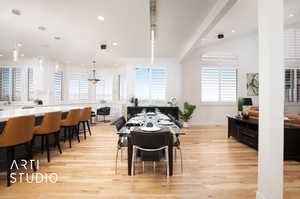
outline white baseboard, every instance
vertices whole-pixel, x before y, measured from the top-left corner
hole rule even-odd
[[[267,199],[258,191],[256,191],[256,199]]]

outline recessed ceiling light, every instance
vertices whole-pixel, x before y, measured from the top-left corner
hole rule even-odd
[[[202,41],[205,41],[206,39],[207,38],[202,38]]]
[[[60,40],[61,38],[62,37],[55,36],[54,39],[56,40]]]
[[[21,47],[22,45],[23,44],[19,42],[18,44],[17,42],[17,47]]]
[[[104,21],[104,17],[102,16],[98,16],[97,19],[101,21]]]
[[[46,29],[47,28],[43,26],[39,26],[38,29],[42,31],[45,31]]]
[[[21,11],[17,9],[12,9],[11,12],[13,14],[19,16],[21,15]]]
[[[237,31],[235,30],[230,31],[233,33],[234,33]]]
[[[113,42],[112,44],[113,46],[117,46],[119,44],[117,42]]]
[[[294,14],[289,14],[289,17],[294,17]]]
[[[2,55],[4,54],[0,54],[0,57],[4,56]]]
[[[22,57],[26,56],[24,54],[20,54],[21,58]]]

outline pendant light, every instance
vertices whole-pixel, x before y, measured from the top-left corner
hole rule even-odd
[[[96,65],[95,67],[96,61],[93,61],[93,64],[92,77],[87,80],[94,84],[98,83],[100,80],[101,79],[96,78]]]

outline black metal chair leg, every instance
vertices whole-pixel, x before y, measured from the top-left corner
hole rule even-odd
[[[43,155],[44,149],[44,139],[45,139],[43,134],[42,136],[41,134],[41,152]]]
[[[7,168],[6,167],[7,171],[6,169],[7,173],[7,186],[9,187],[11,184],[11,177],[10,179],[11,173],[11,165],[13,161],[12,153],[13,153],[12,149],[11,147],[7,147],[6,149],[7,153],[7,166],[6,164]]]
[[[32,149],[32,145],[28,142],[28,144],[27,142],[25,146],[26,148],[27,152],[27,156],[28,162],[29,160],[32,164],[32,167],[34,171],[37,171],[36,165],[34,159],[33,161]]]
[[[80,143],[79,130],[79,124],[75,126],[74,125],[74,130],[77,137],[78,142]]]
[[[64,127],[64,143],[66,139],[66,133],[67,127]]]
[[[56,144],[59,150],[60,154],[62,154],[62,152],[59,141],[59,130],[56,134],[55,132],[55,136]]]
[[[48,162],[50,162],[50,156],[49,143],[49,136],[47,135],[45,136],[46,140],[46,144],[47,156]]]
[[[88,129],[90,135],[91,137],[91,133],[89,121],[86,121]]]
[[[72,140],[72,133],[73,127],[67,127],[68,129],[69,145],[69,147],[72,148],[71,142]]]
[[[86,139],[86,127],[85,122],[86,121],[82,122],[83,126],[84,135],[84,139]]]

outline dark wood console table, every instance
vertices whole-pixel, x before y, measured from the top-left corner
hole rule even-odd
[[[233,137],[238,141],[247,145],[257,150],[258,150],[259,135],[258,126],[258,120],[249,118],[250,119],[245,119],[229,116],[227,116],[228,120],[228,138]],[[284,129],[284,159],[287,160],[293,160],[300,161],[300,128],[298,127],[293,126],[285,124]]]

